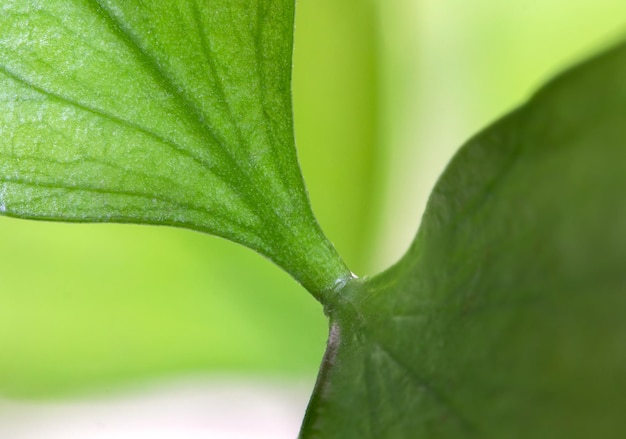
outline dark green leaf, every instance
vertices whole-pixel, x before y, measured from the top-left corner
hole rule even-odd
[[[302,431],[302,438],[553,438],[625,437],[626,431],[626,206],[622,192],[626,186],[626,45],[622,45],[554,80],[528,103],[470,141],[453,160],[432,194],[420,231],[407,255],[386,273],[366,281],[351,281],[327,307],[331,317],[331,333],[327,353]]]
[[[133,222],[180,226],[215,234],[247,245],[277,262],[316,295],[332,287],[336,280],[350,274],[319,229],[310,209],[296,159],[291,116],[290,81],[294,4],[292,0],[219,0],[208,2],[189,0],[144,2],[136,0],[73,0],[29,1],[3,1],[0,10],[0,211],[8,215],[52,220]]]

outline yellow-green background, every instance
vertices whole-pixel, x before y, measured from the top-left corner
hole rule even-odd
[[[410,243],[430,187],[452,153],[468,136],[521,101],[540,83],[563,67],[625,35],[626,2],[615,0],[550,0],[515,2],[492,0],[298,0],[294,86],[297,141],[301,163],[314,208],[325,231],[357,275],[373,274],[396,260]],[[15,397],[50,396],[92,388],[108,388],[140,379],[190,373],[244,373],[314,378],[325,344],[326,322],[320,306],[290,278],[252,252],[215,238],[184,230],[120,225],[71,225],[2,219],[0,225],[0,395]]]

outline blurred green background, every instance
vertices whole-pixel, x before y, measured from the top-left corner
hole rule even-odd
[[[514,2],[491,0],[299,0],[296,27],[294,90],[297,144],[301,163],[314,209],[323,227],[353,271],[360,275],[374,274],[397,260],[412,241],[428,192],[450,156],[473,133],[525,99],[542,82],[561,69],[624,35],[626,2],[615,0],[550,0]],[[327,327],[321,308],[301,287],[260,256],[223,240],[183,230],[123,225],[71,225],[0,218],[0,395],[11,397],[47,397],[95,388],[105,389],[135,381],[194,373],[227,373],[314,378],[323,352]]]

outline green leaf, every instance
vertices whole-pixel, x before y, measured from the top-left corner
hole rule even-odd
[[[327,306],[332,322],[327,352],[302,430],[302,438],[561,438],[624,437],[626,431],[626,208],[622,192],[626,185],[626,43],[559,77],[534,96],[531,101],[477,136],[462,148],[435,187],[416,240],[401,261],[385,273],[365,281],[353,280]]]
[[[317,296],[332,288],[337,280],[349,277],[349,272],[319,228],[311,212],[297,162],[293,137],[290,80],[294,6],[292,0],[219,0],[206,3],[192,0],[142,2],[135,0],[74,0],[28,1],[5,1],[0,7],[0,206],[2,213],[18,217],[73,221],[107,221],[145,223],[185,227],[218,235],[243,244],[271,258]]]

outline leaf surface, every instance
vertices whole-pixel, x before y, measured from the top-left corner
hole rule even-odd
[[[132,222],[180,226],[211,233],[239,242],[274,260],[310,290],[318,293],[349,273],[320,230],[312,214],[297,163],[293,137],[290,80],[294,5],[292,0],[220,0],[209,2],[190,0],[148,2],[113,0],[74,0],[30,1],[5,1],[0,7],[0,212],[13,216],[51,220]]]
[[[626,433],[626,318],[626,206],[622,193],[626,185],[626,44],[621,45],[553,80],[524,105],[469,141],[457,154],[434,189],[420,229],[410,250],[392,269],[371,279],[352,281],[326,306],[332,320],[328,347],[300,437],[306,438],[562,438],[623,437]]]

